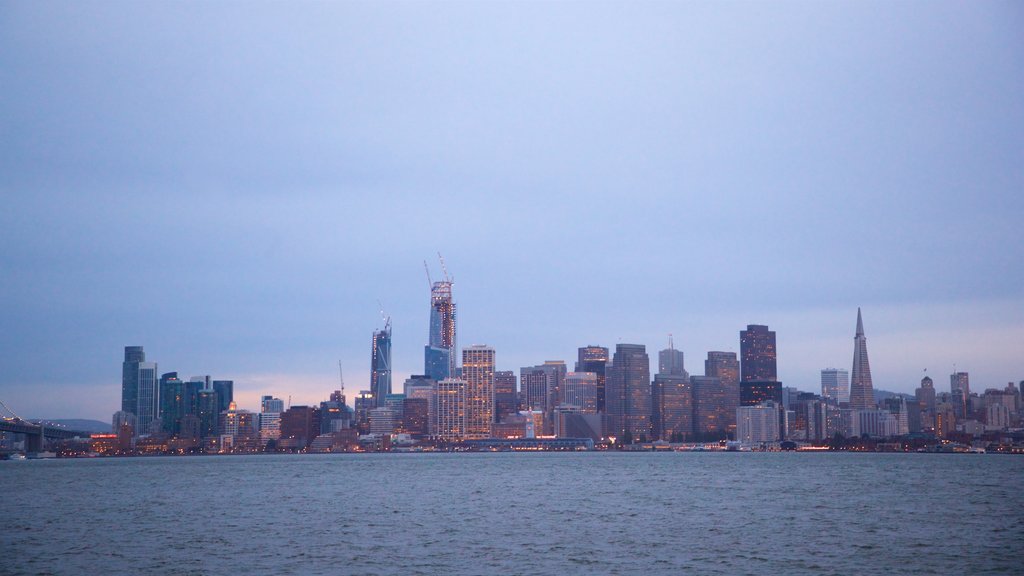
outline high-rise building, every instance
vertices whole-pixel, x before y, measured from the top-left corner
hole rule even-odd
[[[157,363],[145,362],[145,354],[142,346],[125,346],[125,357],[122,367],[122,411],[136,414],[136,425],[135,432],[136,436],[149,434],[154,428],[159,429],[161,424],[158,420],[160,414],[159,397],[159,383],[157,373]]]
[[[591,372],[570,372],[566,374],[562,394],[562,405],[576,407],[581,414],[597,414],[597,375]]]
[[[785,405],[783,394],[783,390],[782,383],[774,380],[752,380],[740,382],[740,406],[756,406],[768,401],[772,401],[780,405]]]
[[[432,435],[439,440],[446,442],[458,442],[464,438],[466,427],[466,381],[461,379],[449,378],[437,382],[435,386],[435,410],[433,416]]]
[[[618,344],[611,363],[606,370],[606,421],[605,434],[618,437],[620,441],[642,441],[650,437],[651,392],[649,359],[644,345],[632,344]]]
[[[539,366],[532,367],[522,367],[520,370],[520,389],[523,396],[522,408],[525,410],[538,411],[545,411],[547,407],[547,374],[543,368]]]
[[[849,372],[843,369],[829,368],[821,370],[821,395],[827,402],[833,405],[849,402]]]
[[[855,410],[867,410],[875,408],[872,380],[860,307],[858,308],[857,323],[855,338],[855,345],[850,390],[850,407]]]
[[[305,406],[292,406],[280,414],[280,438],[281,444],[290,448],[301,450],[305,449],[320,433],[320,411],[315,407]]]
[[[180,431],[180,419],[193,411],[189,403],[184,382],[178,378],[177,372],[170,372],[161,375],[159,386],[160,410],[163,432],[172,435],[178,435]]]
[[[768,326],[758,325],[748,325],[746,330],[740,331],[741,381],[771,381],[777,379],[776,358],[776,332],[768,330]]]
[[[779,416],[780,406],[774,402],[770,401],[756,405],[739,407],[736,411],[736,440],[746,445],[753,445],[776,442],[782,438],[779,423]]]
[[[712,437],[730,432],[735,428],[735,410],[739,405],[740,363],[735,352],[709,351],[705,363],[705,376],[720,379],[718,385],[702,380],[700,390],[695,383],[693,389],[695,413],[695,431]]]
[[[456,341],[456,307],[452,295],[452,288],[453,282],[446,274],[445,280],[432,283],[429,337],[428,344],[425,348],[425,374],[434,380],[439,381],[456,375],[455,357]]]
[[[197,408],[196,414],[199,419],[199,434],[201,438],[212,438],[216,436],[220,428],[220,414],[218,396],[216,390],[204,388],[198,391]]]
[[[659,351],[659,365],[658,374],[682,376],[688,378],[684,365],[684,351],[676,350],[670,336],[669,348]]]
[[[494,421],[494,384],[495,352],[492,347],[481,345],[475,345],[462,350],[462,378],[466,383],[465,410],[465,439],[481,439],[491,437],[491,425]]]
[[[355,426],[359,434],[369,434],[369,410],[375,408],[377,403],[372,392],[363,390],[356,397],[354,403],[354,410]]]
[[[213,390],[217,391],[220,411],[222,412],[229,409],[230,404],[234,402],[233,393],[233,380],[213,380],[210,384]],[[210,377],[206,376],[205,378],[208,383],[210,381]]]
[[[583,372],[592,372],[597,376],[596,389],[597,398],[596,401],[597,410],[602,413],[605,412],[605,407],[606,367],[610,358],[608,348],[594,345],[589,345],[584,347],[578,348],[578,359],[573,370],[578,373]]]
[[[966,372],[956,372],[950,375],[950,390],[952,397],[952,402],[957,418],[961,420],[967,420],[971,414],[970,405],[970,397],[969,374]]]
[[[690,439],[693,434],[693,404],[692,389],[689,377],[684,374],[668,374],[660,373],[655,376],[652,385],[652,438],[656,440],[663,440],[673,442],[681,442]]]
[[[737,386],[733,384],[724,382],[719,376],[694,376],[690,377],[693,400],[694,424],[694,432],[702,439],[724,438],[735,426],[736,409],[739,405],[739,400]]]
[[[266,395],[261,397],[261,412],[268,413],[280,413],[284,411],[284,401],[278,398],[274,398],[273,396]]]
[[[494,373],[495,381],[495,422],[500,422],[508,416],[518,412],[518,401],[516,386],[517,379],[514,371],[497,371]]]
[[[372,338],[371,361],[371,376],[370,389],[374,396],[377,407],[382,407],[387,395],[392,393],[391,346],[391,322],[390,317],[385,320],[385,328],[374,332]]]

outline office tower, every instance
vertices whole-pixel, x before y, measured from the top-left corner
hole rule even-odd
[[[740,406],[756,406],[767,401],[772,401],[787,408],[790,406],[784,401],[782,383],[777,381],[767,381],[755,380],[740,382]]]
[[[157,363],[145,362],[145,354],[142,346],[125,346],[125,357],[122,367],[122,411],[136,414],[136,425],[135,432],[136,436],[148,434],[153,430],[154,426],[159,427],[161,423],[157,421],[159,414],[159,383],[157,375]]]
[[[391,372],[391,321],[389,316],[385,321],[385,326],[383,330],[375,331],[372,338],[371,361],[371,374],[370,389],[374,396],[376,403],[376,407],[382,407],[387,395],[392,393]]]
[[[280,415],[284,410],[284,403],[282,399],[275,398],[269,395],[261,396],[261,410],[258,416],[258,434],[260,439],[265,442],[272,439],[276,440],[280,438]]]
[[[606,421],[605,434],[619,438],[619,442],[644,441],[650,437],[651,393],[649,359],[644,345],[630,344],[618,344],[611,363],[607,368],[606,393]]]
[[[725,383],[721,378],[712,376],[690,376],[691,388],[693,399],[694,423],[694,431],[699,439],[724,439],[735,424],[736,409],[739,404],[738,390],[735,385]]]
[[[330,400],[321,402],[319,406],[320,427],[319,434],[328,434],[338,432],[342,430],[350,428],[352,424],[353,414],[345,404],[342,399],[340,391],[336,391]]]
[[[369,434],[369,411],[377,406],[372,392],[364,390],[357,395],[354,402],[355,420],[355,426],[360,434]]]
[[[304,406],[292,406],[280,414],[280,435],[279,446],[291,449],[302,450],[309,446],[320,432],[320,416],[318,408],[302,405]]]
[[[216,436],[219,430],[220,415],[218,394],[215,390],[203,388],[198,393],[197,406],[197,410],[196,414],[199,419],[199,434],[201,438],[211,438]]]
[[[540,366],[524,367],[520,369],[520,388],[523,395],[522,407],[524,410],[539,411],[545,411],[547,407],[547,386],[548,376],[546,371]]]
[[[857,410],[867,410],[875,408],[875,404],[873,396],[873,388],[865,336],[860,308],[858,308],[857,323],[855,338],[855,345],[850,391],[850,408]]]
[[[431,305],[429,335],[428,344],[425,348],[425,364],[424,373],[428,376],[437,381],[452,377],[456,374],[455,358],[456,338],[456,307],[452,297],[452,288],[453,282],[448,276],[446,271],[444,280],[432,283],[431,294]]]
[[[163,433],[177,436],[180,431],[180,419],[191,412],[185,388],[185,383],[179,379],[176,372],[171,372],[161,375],[159,383],[160,410]]]
[[[229,409],[230,404],[234,402],[233,391],[233,380],[213,380],[209,385],[218,393],[218,401],[222,412]],[[210,377],[206,375],[205,379],[209,382]]]
[[[736,409],[736,440],[746,445],[755,445],[763,443],[773,443],[782,439],[778,415],[780,406],[774,402],[769,401],[762,404],[751,406],[742,406]]]
[[[550,412],[561,403],[562,391],[567,370],[565,362],[560,360],[545,361],[543,365],[539,366],[546,374],[546,400],[547,412]]]
[[[610,357],[608,348],[594,345],[589,345],[584,347],[578,348],[578,359],[573,370],[578,373],[583,372],[590,372],[596,374],[597,378],[596,387],[596,405],[599,412],[605,412],[606,367]]]
[[[442,442],[458,442],[464,438],[466,427],[466,380],[449,378],[437,382],[435,386],[435,412],[433,416],[432,435]]]
[[[475,345],[462,350],[462,378],[466,383],[465,426],[465,438],[470,439],[481,439],[490,437],[492,424],[494,420],[494,380],[495,352],[493,348],[481,345]]]
[[[137,425],[135,413],[123,411],[116,411],[112,417],[112,432],[119,435],[123,429],[130,429],[129,437],[134,437],[134,431]]]
[[[847,370],[832,368],[821,369],[821,395],[827,402],[833,405],[849,402],[849,373]]]
[[[404,432],[418,437],[425,436],[429,433],[429,401],[425,398],[407,398],[403,400],[401,429]]]
[[[759,325],[748,325],[746,330],[740,331],[741,381],[771,381],[777,379],[776,360],[776,335],[774,331],[770,331],[767,326]]]
[[[222,412],[220,420],[220,434],[223,436],[230,436],[236,439],[247,439],[256,436],[256,421],[255,414],[247,410],[239,410],[235,402],[231,402],[227,410]]]
[[[950,375],[950,391],[952,395],[952,401],[957,419],[968,419],[971,413],[969,402],[970,398],[969,376],[967,372],[956,372]]]
[[[927,412],[934,415],[936,404],[936,393],[934,387],[933,381],[930,377],[926,376],[921,380],[920,387],[915,390],[915,397],[919,405],[922,412]]]
[[[494,373],[495,381],[495,422],[500,422],[509,415],[518,413],[518,407],[516,385],[517,380],[514,371],[497,371]]]
[[[720,379],[719,384],[713,384],[701,380],[703,387],[700,391],[704,403],[697,402],[698,389],[695,384],[693,388],[695,413],[695,431],[704,434],[718,435],[732,431],[735,426],[735,410],[739,405],[740,364],[735,352],[709,351],[705,363],[705,376]],[[701,416],[698,418],[698,408]]]
[[[689,378],[684,374],[656,374],[652,383],[652,438],[656,440],[663,440],[671,442],[680,442],[690,439],[693,434],[693,402],[692,389]]]
[[[562,406],[573,406],[582,414],[597,414],[597,375],[591,372],[571,372],[566,374],[562,395]]]
[[[686,372],[684,366],[684,352],[674,349],[674,342],[670,336],[669,344],[669,348],[659,351],[659,367],[658,374],[669,375],[683,376],[687,378],[689,376]]]

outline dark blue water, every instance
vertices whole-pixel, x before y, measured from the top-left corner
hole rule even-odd
[[[200,457],[0,462],[0,574],[633,574],[1024,574],[1024,457],[985,455],[738,453],[504,454],[420,454]]]

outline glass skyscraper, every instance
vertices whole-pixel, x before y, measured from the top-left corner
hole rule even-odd
[[[630,344],[617,344],[611,365],[607,368],[606,395],[606,434],[617,437],[622,441],[630,440],[637,441],[649,439],[651,430],[650,424],[651,406],[651,385],[649,359],[644,345]]]
[[[455,357],[456,337],[456,307],[452,297],[452,281],[446,278],[446,280],[433,283],[431,291],[431,307],[428,345],[425,348],[425,355],[424,374],[436,381],[440,381],[456,375]]]
[[[390,318],[386,318],[384,329],[373,332],[371,356],[371,377],[370,388],[375,400],[375,407],[384,407],[386,396],[392,393],[391,348],[391,325]]]
[[[774,331],[770,331],[767,326],[759,325],[748,325],[746,330],[740,331],[741,365],[741,381],[777,381],[776,352],[776,335]]]

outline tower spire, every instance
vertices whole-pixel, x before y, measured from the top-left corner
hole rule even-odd
[[[857,322],[856,332],[855,336],[864,336],[864,331],[860,307],[858,307]]]

